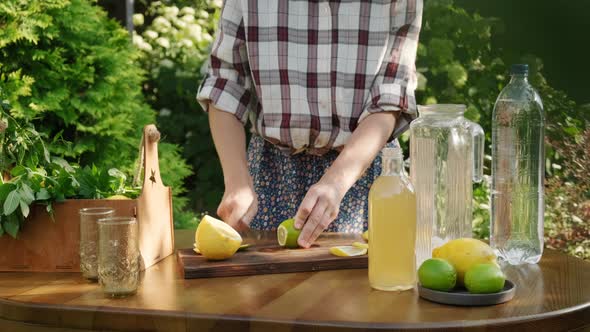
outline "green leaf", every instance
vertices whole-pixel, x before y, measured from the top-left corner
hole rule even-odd
[[[4,222],[3,226],[7,233],[12,237],[16,239],[20,226],[17,216],[12,215],[8,217],[8,219]]]
[[[22,175],[26,173],[26,169],[24,166],[20,165],[18,165],[11,170],[10,174],[14,177],[16,177]]]
[[[2,226],[2,222],[0,219],[0,237],[2,237],[4,233],[4,230]]]
[[[44,144],[43,145],[43,155],[46,162],[49,163],[51,162],[51,159],[50,154],[48,150]]]
[[[53,205],[50,203],[49,203],[46,208],[47,213],[49,214],[52,221],[55,222],[54,213]]]
[[[74,169],[65,159],[57,157],[52,157],[52,162],[60,166],[65,170],[70,173],[76,172],[75,171]]]
[[[15,186],[14,184],[10,183],[5,183],[1,185],[0,186],[0,202],[4,202],[8,196],[10,192],[14,190]]]
[[[20,193],[22,200],[24,200],[28,206],[29,205],[35,200],[34,192],[26,183],[22,183],[21,186]]]
[[[51,197],[49,193],[46,188],[41,188],[39,192],[36,195],[36,200],[46,200],[50,198]]]
[[[25,201],[21,200],[19,204],[21,209],[22,214],[24,218],[28,217],[30,211],[29,206]]]
[[[12,190],[8,195],[4,203],[4,215],[8,216],[12,214],[17,208],[21,199],[21,198],[17,190]]]

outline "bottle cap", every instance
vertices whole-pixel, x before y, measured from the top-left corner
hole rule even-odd
[[[386,148],[382,148],[382,157],[384,158],[393,159],[400,158],[398,159],[403,159],[403,152],[401,148],[399,147],[390,147]]]
[[[528,64],[513,64],[511,67],[511,73],[512,75],[516,74],[517,75],[527,75],[528,73]]]

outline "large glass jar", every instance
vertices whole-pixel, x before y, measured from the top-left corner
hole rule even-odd
[[[472,236],[472,181],[479,182],[482,178],[482,171],[484,140],[484,132],[479,125],[468,120],[463,116],[465,105],[440,104],[419,107],[419,118],[412,122],[410,129],[410,139],[411,177],[415,188],[417,204],[417,223],[416,256],[418,265],[431,256],[432,249],[439,246],[452,239]]]

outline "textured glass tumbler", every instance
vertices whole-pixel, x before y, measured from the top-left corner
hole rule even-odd
[[[95,208],[84,208],[79,210],[80,220],[80,246],[79,250],[80,258],[80,267],[83,277],[89,280],[96,281],[98,280],[98,274],[97,270],[98,266],[98,226],[97,221],[100,219],[114,216],[115,210],[111,208],[103,207],[99,207]]]
[[[137,289],[139,281],[139,261],[138,226],[136,219],[129,217],[111,217],[98,220],[99,230],[99,248],[98,269],[99,281],[105,294],[109,297],[123,297],[134,294]]]

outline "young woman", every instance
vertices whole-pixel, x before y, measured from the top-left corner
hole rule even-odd
[[[370,186],[380,171],[380,159],[376,157],[386,143],[395,144],[395,140],[416,116],[414,92],[416,85],[415,60],[422,15],[422,0],[225,0],[216,38],[212,46],[209,71],[196,98],[209,113],[210,128],[224,174],[225,192],[217,212],[224,221],[236,228],[275,229],[285,219],[295,217],[296,227],[303,230],[298,240],[301,246],[309,247],[324,230],[344,232],[360,232],[367,227],[367,199]],[[252,135],[247,152],[244,126],[249,120],[252,125]]]

